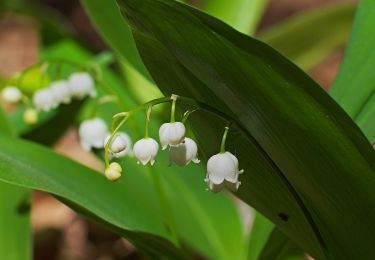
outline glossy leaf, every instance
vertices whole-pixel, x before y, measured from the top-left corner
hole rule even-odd
[[[330,92],[335,99],[357,123],[364,132],[371,142],[375,142],[375,133],[374,129],[375,119],[375,84],[373,84],[375,77],[373,70],[375,63],[375,55],[373,48],[375,41],[375,35],[373,31],[375,19],[375,2],[371,0],[364,0],[360,2],[349,43],[348,49],[346,51],[345,58],[340,70],[337,78]]]
[[[19,187],[0,181],[0,259],[15,260],[25,259],[26,260],[32,258],[32,241],[30,217],[31,192],[27,189]],[[8,123],[6,117],[1,108],[0,109],[0,136],[3,138],[7,138],[10,136],[14,136],[14,132]],[[2,172],[0,169],[0,175]]]
[[[174,93],[195,98],[211,105],[232,117],[238,127],[233,127],[230,147],[236,152],[246,173],[241,176],[242,186],[237,195],[269,218],[296,243],[310,254],[319,259],[330,258],[344,259],[365,258],[374,254],[374,238],[375,226],[372,220],[375,216],[375,194],[373,188],[375,184],[375,154],[370,144],[344,111],[307,75],[274,50],[263,43],[239,33],[223,23],[191,7],[167,0],[118,0],[121,11],[131,24],[138,48],[145,63],[153,77],[166,96]],[[205,114],[195,114],[191,121],[197,136],[206,154],[210,155],[216,152],[222,130],[220,122]],[[347,193],[349,184],[351,192]]]
[[[102,175],[81,165],[54,153],[38,145],[29,142],[14,139],[9,142],[9,138],[0,137],[0,179],[7,182],[29,188],[45,191],[64,198],[87,210],[96,216],[129,234],[134,243],[142,245],[149,243],[150,248],[158,252],[162,251],[171,257],[182,257],[176,248],[167,240],[168,234],[162,225],[160,211],[157,207],[157,202],[151,192],[144,192],[152,189],[145,175],[138,174],[128,175],[126,181],[124,179],[116,183],[111,183],[105,180]],[[134,172],[135,163],[128,163],[127,169]],[[135,183],[143,182],[143,189]],[[156,234],[145,236],[144,232]],[[158,243],[150,243],[154,239]]]
[[[255,218],[252,225],[251,230],[248,246],[248,255],[247,259],[250,260],[257,260],[263,249],[264,248],[269,237],[274,228],[274,225],[266,218],[260,214],[256,212],[255,217]]]
[[[260,255],[258,259],[261,260],[267,260],[271,259],[276,260],[304,260],[305,258],[303,251],[299,248],[289,239],[281,232],[276,228],[274,229],[269,237],[267,242]]]
[[[290,59],[299,66],[306,70],[310,69],[324,59],[333,52],[344,46],[347,40],[350,30],[355,11],[355,4],[343,4],[339,5],[335,4],[330,6],[325,6],[315,9],[302,12],[272,27],[261,33],[258,37]]]
[[[246,34],[253,34],[257,27],[258,23],[261,18],[267,4],[269,0],[215,0],[213,1],[205,1],[203,4],[202,9],[208,13],[216,17],[229,24],[238,30]]]

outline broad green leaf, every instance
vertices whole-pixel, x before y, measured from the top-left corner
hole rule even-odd
[[[182,257],[179,251],[168,241],[168,233],[161,223],[161,213],[157,206],[157,202],[153,192],[148,192],[153,189],[145,174],[128,174],[126,180],[125,178],[116,183],[110,183],[99,173],[54,153],[38,145],[25,141],[2,137],[0,139],[0,179],[7,182],[29,188],[45,191],[68,200],[77,205],[84,208],[89,212],[97,217],[128,234],[132,241],[138,246],[149,244],[149,248],[159,253],[163,252],[171,257]],[[127,165],[127,171],[135,172],[136,163],[129,161]],[[150,243],[153,239],[157,243]],[[148,237],[143,233],[149,233]]]
[[[149,75],[140,58],[137,50],[129,26],[122,20],[118,9],[115,5],[115,0],[108,0],[104,1],[100,0],[80,0],[90,18],[98,29],[102,36],[114,49],[116,51],[136,69],[144,76],[149,79]]]
[[[336,80],[330,92],[333,97],[357,123],[364,132],[371,142],[375,142],[375,133],[374,129],[375,119],[375,83],[375,74],[372,72],[375,65],[375,52],[372,50],[375,43],[375,35],[373,32],[375,20],[375,2],[371,0],[362,0],[359,5],[349,42],[349,46],[346,52],[344,60]]]
[[[233,118],[234,124],[228,148],[237,154],[241,165],[247,172],[241,176],[242,185],[237,195],[275,223],[280,230],[311,255],[319,259],[333,258],[340,259],[366,258],[374,254],[374,238],[375,226],[372,220],[375,216],[375,194],[373,188],[375,184],[375,154],[370,144],[346,113],[307,75],[274,50],[261,42],[239,33],[218,20],[186,5],[166,0],[118,0],[120,9],[131,25],[138,49],[149,71],[165,95],[174,93],[195,98],[212,106]],[[190,121],[206,155],[216,153],[224,124],[209,115],[196,113]]]
[[[298,247],[288,238],[281,232],[276,228],[274,228],[268,239],[266,244],[261,253],[258,259],[261,260],[270,260],[268,259],[277,260],[305,260],[304,252]]]
[[[152,184],[150,176],[158,174],[165,189],[171,209],[178,234],[183,244],[211,259],[227,259],[231,256],[235,259],[246,259],[245,237],[239,215],[233,201],[224,194],[212,194],[206,191],[203,176],[199,172],[204,173],[203,167],[190,165],[184,168],[168,167],[168,156],[166,152],[161,152],[158,158],[158,162],[153,168],[156,173],[146,167],[134,166],[134,158],[122,161],[124,169],[123,182],[134,188],[127,192],[135,198],[144,193],[148,196],[138,203],[145,203],[146,208],[150,204],[157,208],[160,215],[156,220],[160,226],[164,222],[162,210],[159,205],[158,196]],[[121,101],[120,107],[108,105],[99,108],[99,115],[110,122],[112,115],[136,105],[127,94],[128,90],[126,85],[119,81],[112,71],[102,67],[103,78],[107,83],[108,94],[115,94]],[[72,62],[76,60],[85,63],[91,61],[90,54],[72,42],[63,42],[48,49],[43,52],[43,58],[56,58],[71,57]],[[132,130],[128,133],[133,137],[133,141],[143,136],[144,115],[140,113],[126,126],[125,131]],[[153,114],[152,119],[152,133],[157,133],[157,128],[162,123]],[[142,214],[152,216],[152,207],[149,212],[143,213],[136,210],[133,215]],[[149,241],[141,241],[136,245],[141,249]],[[90,179],[86,179],[85,185],[95,186]],[[71,201],[73,197],[60,196],[59,197]],[[121,203],[127,202],[127,197],[121,197]],[[94,212],[97,218],[101,216],[98,212]],[[89,206],[81,203],[81,208]],[[105,220],[107,224],[113,223],[109,220]],[[136,188],[140,193],[133,193]],[[144,216],[140,216],[140,221],[143,221]],[[47,173],[39,172],[42,176]],[[129,212],[133,206],[129,205]],[[111,211],[109,214],[118,214]],[[101,176],[103,182],[107,181]],[[143,179],[136,176],[144,176]],[[117,206],[113,206],[114,212]],[[161,254],[164,248],[160,248]],[[122,188],[127,189],[128,186]]]
[[[250,34],[250,35],[254,33],[261,18],[267,4],[269,0],[215,0],[213,1],[204,1],[202,8],[203,10],[229,24],[238,30],[246,34]]]
[[[260,214],[256,213],[254,221],[252,225],[251,230],[250,237],[248,245],[249,245],[248,250],[248,255],[247,259],[250,260],[257,260],[269,237],[271,233],[274,228],[274,225],[266,218]]]
[[[258,37],[290,59],[299,66],[305,70],[310,69],[326,58],[329,54],[343,46],[346,42],[348,37],[355,11],[355,4],[336,4],[329,6],[324,6],[316,9],[305,11],[294,16],[281,23],[274,26],[261,33]]]
[[[31,192],[27,189],[8,184],[0,181],[0,259],[14,260],[18,260],[22,259],[26,260],[32,258],[32,241],[30,217],[31,199]],[[7,138],[10,136],[14,136],[14,132],[11,128],[2,109],[0,107],[0,136],[3,138]]]

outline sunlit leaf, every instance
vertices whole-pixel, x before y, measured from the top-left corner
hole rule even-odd
[[[372,72],[375,65],[375,53],[373,49],[375,42],[375,34],[373,33],[375,18],[375,2],[371,0],[364,0],[360,2],[353,29],[350,39],[348,48],[346,52],[344,61],[340,70],[338,76],[330,93],[335,99],[357,123],[364,132],[371,142],[375,142],[375,132],[374,128],[375,122],[375,74]]]
[[[350,30],[355,11],[355,4],[344,4],[338,5],[336,4],[331,6],[325,6],[315,9],[302,12],[278,24],[267,29],[258,36],[258,37],[290,59],[302,68],[306,70],[310,69],[326,58],[330,54],[334,51],[336,51],[346,43]]]
[[[216,0],[212,1],[205,1],[203,4],[202,9],[212,15],[218,18],[231,25],[238,30],[246,34],[253,34],[255,31],[264,11],[267,4],[269,0]]]

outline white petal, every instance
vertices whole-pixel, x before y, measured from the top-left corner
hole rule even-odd
[[[88,146],[100,149],[104,147],[104,141],[105,139],[108,135],[108,129],[105,123],[102,119],[98,118],[93,118],[95,119],[86,120],[82,122],[79,128],[79,134],[81,142],[85,142]]]
[[[8,86],[4,88],[1,93],[2,94],[2,98],[7,102],[12,103],[16,103],[20,101],[21,101],[22,97],[22,93],[21,92],[17,87],[13,86]]]
[[[157,142],[154,139],[150,138],[143,138],[135,143],[133,150],[134,156],[144,165],[151,161],[152,164],[158,152],[159,146]]]
[[[43,88],[45,89],[41,89],[35,92],[33,96],[33,103],[37,110],[49,111],[50,109],[55,108],[58,104],[52,92],[49,88]]]
[[[159,132],[159,137],[161,145],[163,150],[169,145],[174,146],[178,145],[183,142],[183,141],[185,137],[185,132],[186,130],[184,125],[180,122],[175,122],[173,123],[165,123],[160,127]]]
[[[184,166],[188,164],[192,161],[195,163],[199,163],[200,162],[197,158],[197,146],[195,142],[191,139],[186,137],[183,143],[180,144],[176,146],[171,146],[170,153],[170,162],[175,164],[179,166]]]
[[[94,81],[89,73],[83,72],[76,72],[78,73],[73,73],[69,78],[69,85],[71,94],[75,97],[81,99],[87,96],[95,96],[96,94],[95,86]]]
[[[60,103],[64,103],[67,104],[71,102],[71,93],[69,85],[69,82],[64,80],[62,80],[58,81],[52,82],[50,86],[49,87],[51,90],[53,94],[56,101]]]

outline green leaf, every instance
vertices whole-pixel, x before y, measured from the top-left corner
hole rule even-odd
[[[32,242],[30,216],[30,204],[31,192],[27,189],[8,184],[0,181],[0,255],[0,259],[15,260],[25,259],[26,260],[32,258]],[[7,121],[6,117],[1,108],[0,109],[0,135],[3,138],[7,138],[10,136],[14,136],[14,133]]]
[[[306,70],[310,69],[322,61],[330,54],[341,47],[346,43],[349,33],[354,15],[356,6],[353,4],[337,4],[329,6],[324,6],[320,8],[306,11],[293,16],[285,21],[270,28],[260,34],[258,37],[290,59],[299,66]]]
[[[168,241],[168,233],[162,225],[161,213],[157,206],[157,202],[154,195],[147,191],[153,189],[147,180],[147,176],[139,174],[128,174],[126,180],[125,178],[116,183],[110,183],[99,173],[54,153],[38,145],[25,141],[0,137],[0,179],[7,182],[29,188],[45,191],[68,200],[77,205],[84,208],[89,212],[97,217],[128,234],[134,243],[142,247],[149,243],[150,250],[174,257],[182,257],[181,253]],[[136,162],[128,162],[127,171],[135,172]],[[148,237],[143,233],[149,233]],[[153,239],[156,243],[151,243]]]
[[[128,26],[123,20],[115,3],[115,0],[108,0],[104,1],[100,0],[80,0],[91,20],[98,29],[102,36],[114,49],[116,51],[146,78],[151,79],[140,58],[133,39],[130,28]]]
[[[261,260],[267,260],[271,259],[276,260],[301,260],[305,259],[303,251],[291,241],[281,232],[275,227],[268,239],[267,243],[263,249],[258,259]]]
[[[235,125],[232,129],[230,149],[238,155],[241,166],[247,172],[241,176],[242,186],[237,195],[275,223],[280,230],[311,255],[319,259],[331,258],[338,259],[365,259],[373,255],[375,206],[375,153],[367,140],[348,116],[315,82],[297,67],[267,45],[237,32],[220,21],[183,4],[165,0],[119,0],[118,3],[123,14],[130,22],[137,45],[146,66],[165,95],[176,94],[192,97],[211,105],[233,118]],[[206,155],[217,153],[223,124],[206,114],[195,114],[190,121]]]
[[[255,31],[264,11],[267,4],[269,0],[217,0],[213,1],[205,1],[202,7],[203,10],[229,24],[238,30],[246,34],[253,34]]]
[[[266,218],[260,214],[256,212],[254,221],[251,228],[251,231],[248,246],[249,244],[248,250],[249,250],[247,259],[250,260],[257,260],[269,237],[274,228],[274,225]]]
[[[371,0],[364,0],[360,2],[349,43],[348,49],[346,51],[345,58],[342,65],[336,80],[330,92],[334,98],[357,123],[364,132],[371,142],[375,142],[375,133],[374,129],[375,119],[375,83],[375,74],[372,72],[375,65],[375,55],[373,48],[375,41],[375,35],[373,31],[375,19],[375,3]]]

